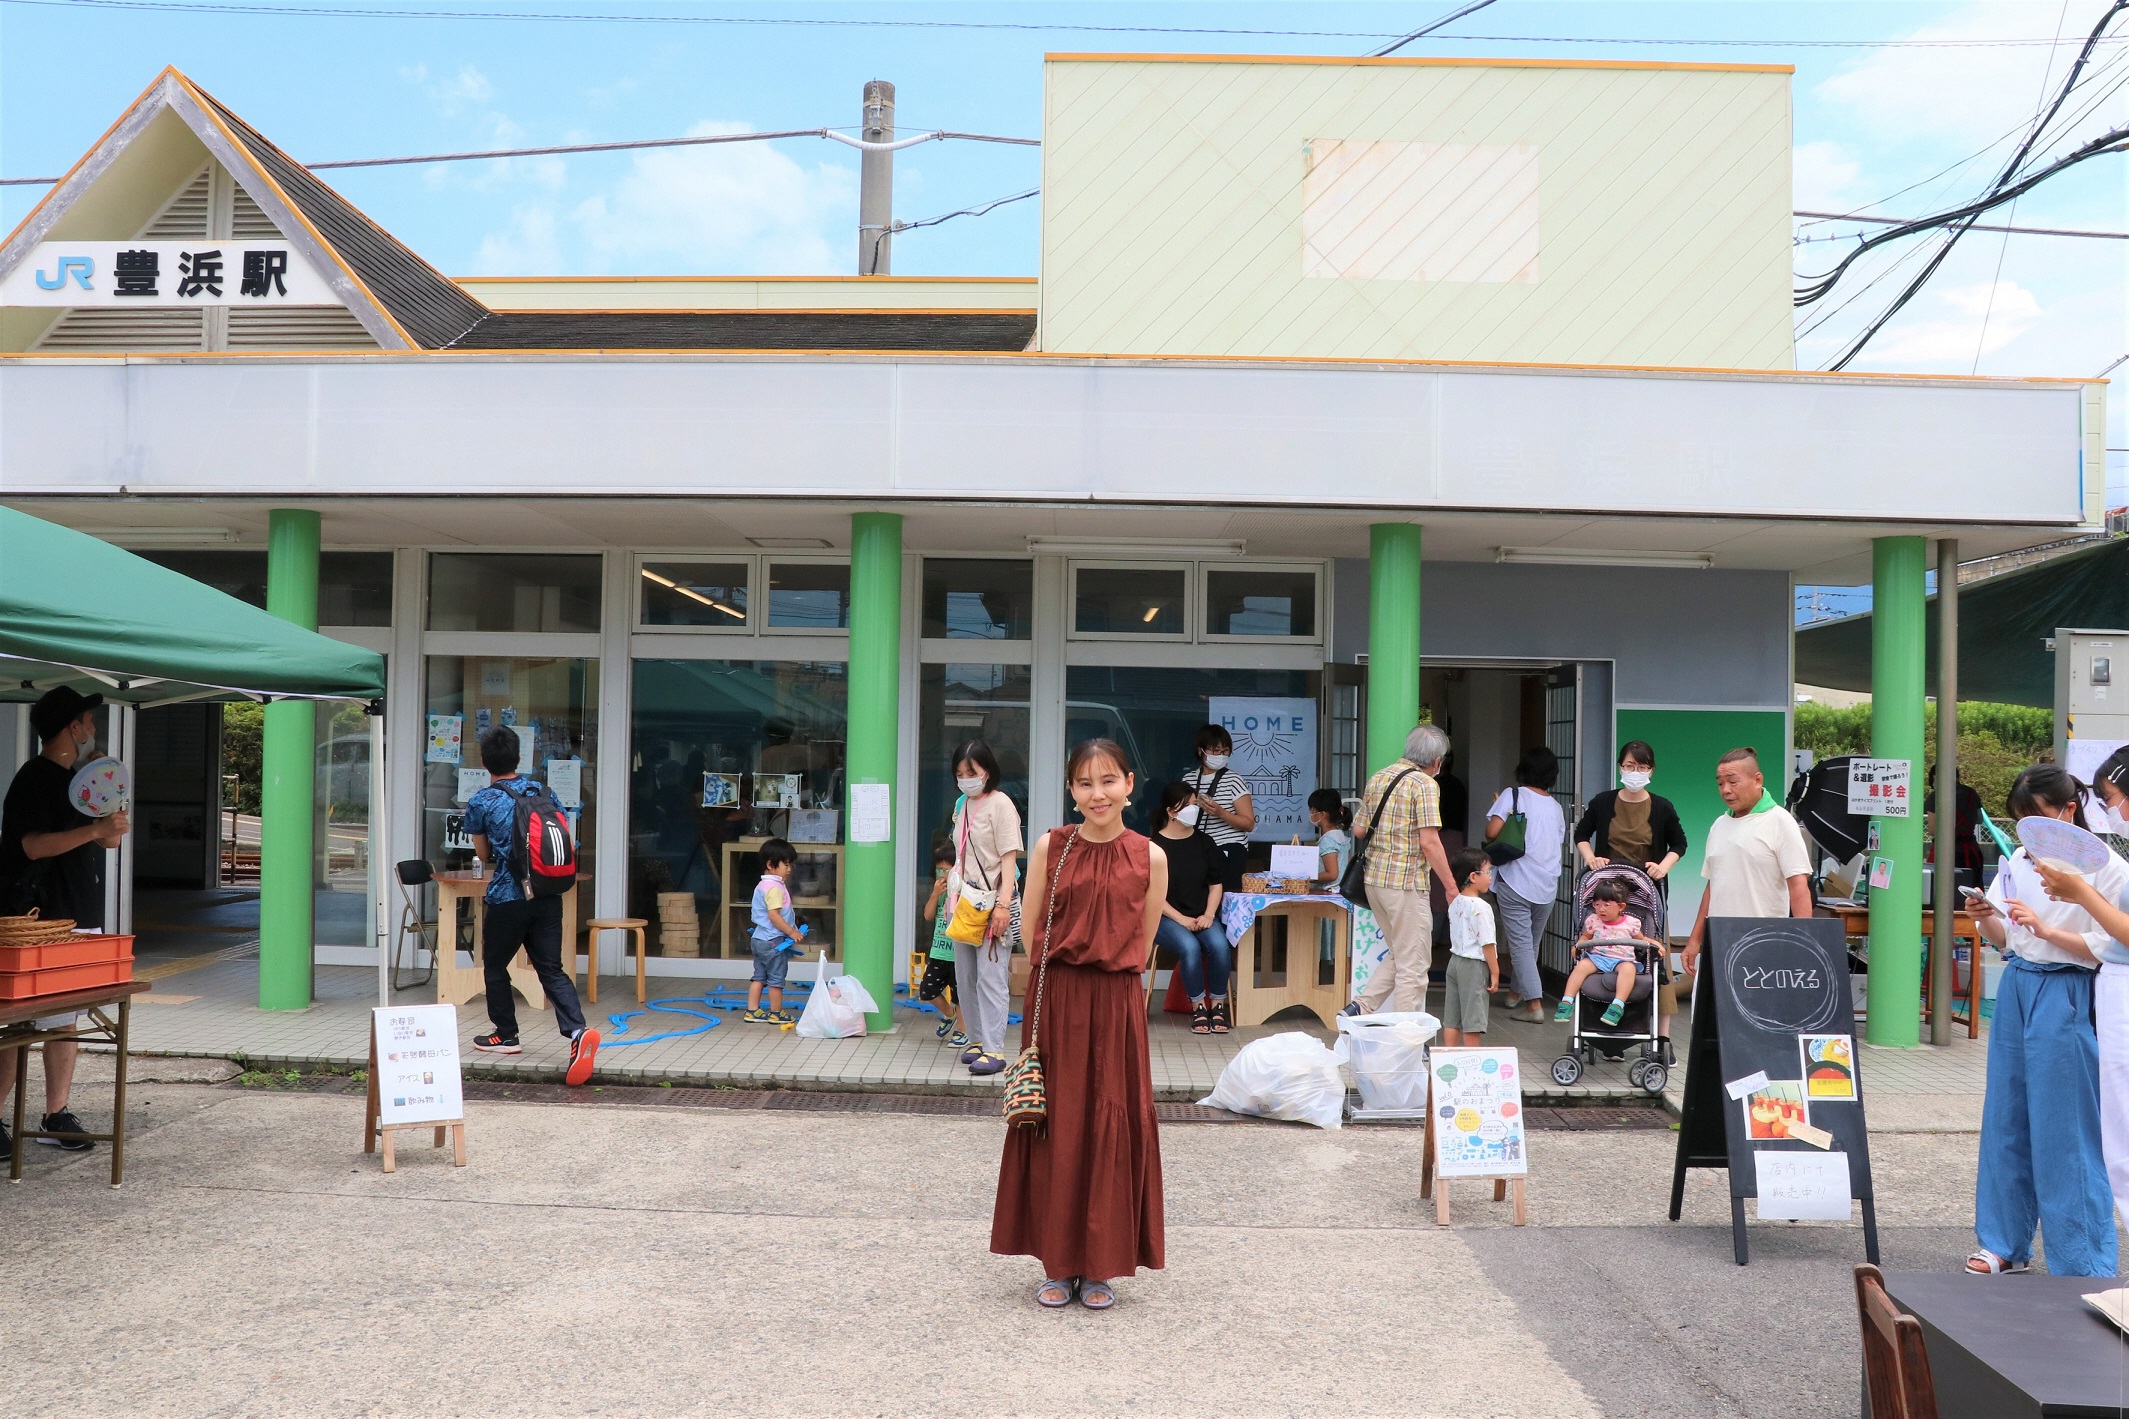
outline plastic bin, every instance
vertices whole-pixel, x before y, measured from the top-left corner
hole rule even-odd
[[[116,960],[92,964],[74,965],[35,971],[0,973],[0,999],[19,1000],[59,994],[129,981],[132,977],[133,969],[131,960]]]
[[[1343,1057],[1353,1070],[1364,1111],[1424,1113],[1428,1097],[1428,1045],[1440,1028],[1440,1021],[1426,1012],[1387,1012],[1366,1016],[1339,1016],[1337,1020]]]
[[[15,973],[45,970],[62,967],[132,959],[135,938],[131,935],[110,935],[98,933],[75,933],[67,939],[52,943],[24,946],[0,946],[0,973]]]

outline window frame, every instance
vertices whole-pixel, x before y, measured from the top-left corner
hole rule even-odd
[[[976,645],[999,647],[1031,647],[1035,639],[1035,602],[1039,595],[1034,556],[992,555],[973,553],[934,554],[919,552],[916,582],[915,612],[919,637],[925,644]],[[923,634],[925,573],[933,562],[1012,563],[1026,565],[1029,574],[1030,628],[1027,636],[992,639],[975,637],[931,636]],[[989,657],[990,663],[1005,663],[996,657]]]
[[[1190,559],[1167,559],[1093,558],[1069,560],[1067,564],[1064,628],[1067,641],[1187,644],[1195,639],[1192,633],[1196,620],[1198,576],[1194,573],[1198,563]],[[1178,633],[1112,631],[1096,632],[1077,629],[1078,575],[1083,570],[1173,571],[1183,573],[1182,631]]]
[[[1199,617],[1193,623],[1198,629],[1197,641],[1208,644],[1314,645],[1323,643],[1325,619],[1323,564],[1308,562],[1263,562],[1236,560],[1199,561],[1197,574]],[[1209,613],[1211,602],[1209,583],[1211,575],[1217,572],[1307,574],[1314,583],[1312,602],[1313,626],[1307,634],[1282,636],[1215,633],[1203,628],[1202,617]]]
[[[848,626],[776,626],[770,623],[770,599],[772,594],[773,568],[776,564],[797,565],[834,565],[850,569],[852,559],[848,553],[766,553],[760,553],[755,579],[758,590],[750,591],[750,617],[759,614],[755,635],[780,637],[799,636],[849,638]]]
[[[690,551],[677,553],[638,553],[631,557],[633,606],[630,633],[662,636],[677,635],[746,636],[759,634],[758,619],[765,623],[766,613],[757,590],[765,585],[761,554],[752,551],[727,553]],[[645,571],[651,563],[707,565],[740,565],[746,569],[747,616],[739,623],[732,625],[661,625],[646,621]]]

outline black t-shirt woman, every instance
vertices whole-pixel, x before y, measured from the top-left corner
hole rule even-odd
[[[1198,826],[1202,810],[1196,790],[1186,782],[1168,784],[1155,817],[1157,842],[1168,860],[1167,890],[1155,936],[1156,945],[1174,952],[1192,1008],[1192,1033],[1225,1034],[1232,1029],[1232,1010],[1228,990],[1233,958],[1232,946],[1218,920],[1228,862],[1220,846]]]

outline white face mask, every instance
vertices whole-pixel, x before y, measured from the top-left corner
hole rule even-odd
[[[1176,810],[1172,816],[1172,821],[1186,828],[1194,828],[1199,820],[1200,809],[1195,805],[1189,805]]]
[[[1652,772],[1640,770],[1623,770],[1620,775],[1620,781],[1623,787],[1629,790],[1638,791],[1646,789],[1652,779]]]
[[[986,779],[980,776],[957,778],[956,783],[957,787],[962,794],[971,797],[981,796],[986,790]]]
[[[1225,768],[1230,763],[1230,756],[1226,754],[1207,754],[1204,759],[1205,767],[1210,770],[1217,771]]]
[[[77,740],[77,752],[79,757],[87,757],[94,749],[96,741],[96,736],[93,728],[85,738]]]

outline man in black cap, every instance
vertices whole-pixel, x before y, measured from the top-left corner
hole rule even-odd
[[[70,918],[80,927],[101,928],[104,919],[103,850],[115,846],[129,830],[128,815],[122,812],[100,820],[78,812],[68,792],[79,765],[95,756],[94,716],[104,698],[60,686],[46,693],[30,710],[30,723],[43,748],[18,770],[0,808],[0,914],[22,914],[35,907],[46,919]],[[41,1132],[78,1135],[86,1130],[67,1106],[79,1047],[73,1041],[51,1041],[44,1046],[47,1108]],[[12,1090],[24,1050],[0,1050],[0,1099]],[[72,1151],[88,1151],[94,1144],[78,1138],[35,1140]],[[72,1023],[76,1016],[62,1015],[37,1020],[39,1028],[60,1028]],[[10,1143],[4,1124],[0,1125],[0,1151]]]

